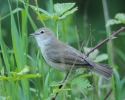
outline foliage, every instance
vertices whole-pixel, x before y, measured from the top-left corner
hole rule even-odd
[[[93,60],[94,58],[94,62],[101,62],[108,59],[108,55],[107,54],[103,54],[97,55],[99,54],[99,50],[97,48],[95,51],[94,49],[94,53],[93,51],[89,56],[89,58]],[[89,50],[93,48],[84,47],[85,54],[87,54],[87,52],[91,51]]]
[[[80,42],[84,42],[79,39],[85,37],[85,43],[89,45],[84,48],[85,53],[89,51],[91,46],[96,44],[100,41],[105,38],[106,33],[105,29],[100,29],[100,27],[104,27],[104,24],[99,21],[100,17],[94,17],[102,9],[99,9],[94,12],[94,3],[90,4],[92,10],[86,12],[86,8],[83,7],[83,2],[78,4],[76,3],[57,3],[52,0],[39,1],[39,4],[36,0],[30,1],[32,0],[6,0],[1,2],[0,3],[0,48],[0,100],[51,100],[58,92],[57,100],[103,100],[110,89],[112,88],[113,92],[109,96],[109,100],[114,100],[112,99],[121,100],[125,99],[125,79],[123,76],[122,80],[120,77],[124,70],[119,70],[122,68],[124,69],[125,55],[123,51],[125,43],[124,38],[120,38],[118,37],[113,45],[114,47],[105,44],[102,48],[100,48],[89,55],[90,59],[94,60],[96,62],[103,62],[107,63],[107,59],[113,61],[114,59],[110,59],[110,53],[112,53],[114,58],[115,58],[115,63],[112,67],[114,68],[114,75],[111,80],[106,80],[99,76],[93,73],[89,72],[84,69],[77,69],[74,73],[74,70],[68,79],[65,83],[60,83],[58,82],[65,77],[64,72],[60,72],[55,69],[53,69],[44,62],[41,52],[35,44],[36,42],[33,37],[29,37],[29,34],[39,28],[36,27],[46,26],[52,29],[56,34],[58,38],[62,41],[67,42],[80,50],[82,49]],[[122,12],[116,15],[114,20],[109,20],[106,26],[109,27],[109,25],[120,24],[120,23],[125,24],[125,16]],[[81,19],[85,18],[84,22],[86,27],[88,25],[87,21],[91,23],[94,22],[94,30],[97,26],[97,31],[91,30],[90,26],[83,28],[83,24]],[[96,33],[97,34],[92,34],[96,41],[89,41],[87,33]],[[114,48],[115,52],[111,51],[108,55],[106,49]],[[83,13],[80,10],[81,8],[85,10],[86,13],[84,15],[80,15]],[[122,41],[122,45],[115,45],[118,43],[118,39]],[[73,15],[76,11],[76,20],[73,19]],[[64,85],[60,90],[59,85]],[[90,11],[92,15],[87,15]],[[76,27],[79,27],[80,33],[79,32]],[[85,31],[85,30],[89,27],[89,31]],[[42,25],[38,22],[42,21]],[[74,25],[74,22],[79,23]],[[38,18],[38,21],[34,20]],[[80,2],[79,0],[75,2]],[[88,18],[87,16],[92,16]],[[80,9],[81,3],[82,5]]]
[[[123,100],[125,98],[124,93],[125,91],[123,87],[124,87],[124,84],[125,84],[125,78],[123,78],[122,80],[120,78],[119,74],[117,70],[114,70],[114,74],[115,74],[115,80],[116,80],[116,95],[115,95],[116,100]],[[121,81],[120,80],[121,80]]]
[[[12,81],[16,81],[29,78],[34,78],[41,77],[41,75],[39,73],[35,74],[29,74],[25,75],[25,73],[29,71],[29,70],[28,66],[25,66],[22,71],[18,72],[19,73],[15,72],[10,72],[12,75],[12,77],[6,77],[4,74],[4,70],[2,68],[1,72],[2,76],[0,76],[0,80],[5,80]]]
[[[51,14],[47,13],[42,13],[39,17],[38,15],[38,19],[42,19],[41,18],[44,20],[51,20],[49,19],[54,20],[58,21],[58,20],[66,18],[66,16],[67,16],[74,13],[77,9],[77,7],[73,8],[73,5],[74,7],[75,3],[63,3],[61,4],[54,4],[54,7],[55,13]]]
[[[122,24],[120,23],[125,24],[125,14],[123,13],[119,13],[115,15],[115,19],[112,19],[108,20],[108,21],[106,25],[107,26],[117,24]]]

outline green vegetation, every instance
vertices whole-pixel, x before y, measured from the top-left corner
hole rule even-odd
[[[125,66],[124,68],[125,60],[125,51],[124,53],[125,40],[124,39],[125,31],[122,31],[117,37],[112,39],[107,43],[104,44],[89,55],[89,58],[97,62],[107,63],[112,66],[114,73],[111,79],[107,80],[94,73],[91,72],[84,69],[78,69],[71,74],[67,80],[63,83],[58,83],[66,76],[65,72],[61,72],[51,67],[45,62],[39,49],[34,38],[29,36],[29,34],[42,27],[47,27],[52,29],[55,33],[58,39],[78,49],[85,54],[93,47],[101,41],[112,34],[115,31],[119,30],[125,23],[125,15],[123,11],[123,13],[115,12],[110,21],[108,18],[109,14],[107,4],[110,6],[111,2],[104,2],[107,0],[98,1],[98,3],[91,3],[94,1],[84,1],[80,0],[73,3],[70,1],[63,0],[63,4],[61,0],[57,2],[53,0],[6,0],[2,1],[0,1],[0,100],[50,100],[58,93],[56,100],[103,100],[110,91],[112,91],[106,100],[125,100],[125,79],[124,75]],[[87,12],[91,9],[98,8],[98,6],[103,8],[95,12],[93,11]],[[123,2],[125,1],[119,0],[114,0],[114,2]],[[116,9],[122,6],[116,6],[115,5]],[[80,7],[84,8],[84,13]],[[62,88],[58,87],[63,84]],[[112,18],[115,16],[115,19]],[[108,8],[111,9],[111,7]]]

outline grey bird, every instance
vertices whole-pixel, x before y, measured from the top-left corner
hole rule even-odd
[[[32,36],[34,36],[36,39],[37,43],[41,50],[43,56],[46,62],[51,66],[61,71],[69,71],[72,67],[73,65],[73,69],[81,68],[85,68],[90,70],[98,74],[103,76],[104,78],[109,79],[112,75],[113,71],[111,67],[109,65],[100,63],[96,63],[88,59],[86,56],[76,49],[63,42],[62,42],[56,38],[56,37],[53,31],[52,31],[48,28],[41,28],[37,30],[33,33],[29,35]]]

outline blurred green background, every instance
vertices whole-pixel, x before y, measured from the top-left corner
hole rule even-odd
[[[45,83],[44,82],[47,76],[46,77],[47,74],[49,78],[47,78],[49,82],[53,80],[60,81],[64,77],[63,73],[56,71],[56,74],[52,75],[51,71],[54,72],[55,70],[54,68],[52,71],[50,66],[49,68],[42,58],[39,48],[38,48],[36,43],[35,38],[29,37],[29,34],[33,33],[36,29],[43,27],[42,23],[38,20],[37,19],[37,14],[29,7],[18,0],[0,0],[0,11],[1,31],[1,40],[2,38],[5,44],[5,47],[8,53],[8,59],[10,66],[10,71],[15,71],[19,72],[18,66],[18,62],[16,62],[16,57],[14,57],[13,50],[13,45],[14,43],[12,37],[13,27],[12,15],[13,15],[19,35],[20,43],[21,45],[16,46],[22,46],[22,49],[24,56],[21,57],[24,61],[24,65],[26,65],[30,66],[30,73],[34,73],[38,72],[42,74],[42,79],[37,79],[31,80],[31,79],[27,82],[29,87],[36,88],[39,90],[38,93],[39,96],[41,93],[44,95],[46,94],[46,96],[40,96],[40,99],[41,100],[46,99],[51,93],[51,89],[48,89],[48,93],[47,95],[45,90],[49,87],[49,83],[48,82],[48,87],[44,88],[44,90],[40,90],[44,85]],[[106,13],[108,13],[109,17],[109,19],[114,19],[115,15],[118,13],[125,13],[125,0],[91,0],[38,0],[38,6],[43,9],[51,13],[54,13],[53,4],[60,3],[69,3],[74,2],[78,8],[78,9],[75,13],[75,15],[72,14],[67,17],[59,22],[59,38],[62,42],[63,41],[80,50],[80,48],[82,45],[89,47],[93,47],[99,43],[101,41],[107,37],[106,21],[105,20]],[[115,39],[111,40],[113,43],[112,49],[108,48],[106,43],[99,47],[99,54],[106,53],[107,53],[107,49],[109,49],[108,60],[107,60],[102,63],[109,63],[109,58],[110,60],[109,54],[114,55],[111,58],[113,62],[110,62],[113,68],[117,69],[118,72],[121,77],[125,72],[125,30],[118,35]],[[15,99],[24,100],[29,100],[32,98],[32,100],[36,99],[37,100],[39,97],[32,97],[32,93],[29,93],[28,97],[25,97],[23,93],[19,92],[20,93],[16,94],[16,97],[10,99],[10,100]],[[5,74],[9,76],[6,70],[6,66],[2,52],[3,52],[1,46],[0,49],[0,71],[4,66],[5,68]],[[44,21],[47,27],[50,28],[56,33],[56,22],[51,20],[46,20],[48,21]],[[110,26],[111,34],[118,30],[125,25],[123,24],[117,24],[119,25],[114,25]],[[13,14],[10,16],[10,11],[11,13],[14,9],[18,9],[16,8],[21,8],[25,11],[23,12],[17,12]],[[36,6],[35,1],[36,0],[28,0],[29,4]],[[105,97],[103,94],[104,94],[108,93],[103,91],[102,98],[100,95],[99,100],[101,100]],[[90,99],[83,99],[86,100],[97,100],[97,98],[92,99],[88,98]],[[112,94],[110,98],[114,98],[116,97]],[[31,24],[31,22],[30,17],[32,18],[33,24]],[[6,91],[7,96],[9,96],[7,93],[11,93],[12,92],[7,92]],[[4,18],[7,14],[8,16],[9,17]],[[21,95],[18,99],[18,95],[20,94]],[[22,94],[23,95],[23,99],[21,99]],[[80,99],[73,99],[76,100],[82,100]],[[107,2],[105,7],[105,1]],[[12,10],[11,12],[10,9],[11,6]],[[45,65],[43,67],[39,67],[43,65]],[[108,12],[104,11],[107,9]],[[17,90],[20,91],[21,88]],[[120,99],[115,99],[118,100],[122,100]],[[123,87],[125,89],[124,84]],[[117,91],[113,93],[117,93]],[[42,86],[39,85],[43,84]],[[82,52],[84,52],[83,49]],[[92,81],[92,79],[89,80]],[[4,93],[3,96],[5,96]],[[24,67],[23,65],[22,68]],[[7,85],[3,86],[4,87]]]
[[[81,40],[83,42],[85,41],[86,43],[88,39],[90,34],[91,33],[94,38],[94,42],[93,40],[92,42],[92,46],[94,46],[102,40],[106,38],[107,37],[106,33],[106,29],[105,25],[106,25],[104,17],[103,5],[101,0],[73,0],[75,1],[69,0],[62,0],[64,1],[58,0],[46,0],[42,1],[38,0],[38,3],[39,7],[51,13],[53,12],[50,2],[53,1],[54,5],[56,3],[62,3],[75,2],[78,7],[78,11],[75,13],[76,19],[77,20],[75,20],[73,15],[68,16],[64,21],[65,24],[68,24],[65,26],[65,30],[68,36],[70,36],[68,40],[66,42],[77,48],[77,46],[75,38],[72,34],[76,33],[75,32],[74,28],[77,22]],[[124,43],[125,34],[123,31],[122,33],[124,34],[119,34],[116,39],[113,40],[113,44],[114,48],[113,47],[114,53],[114,61],[117,66],[118,64],[120,68],[118,68],[118,69],[121,74],[124,73],[125,68],[124,65],[124,59],[122,59],[115,49],[116,48],[117,48],[123,52],[124,52],[124,47],[125,41]],[[124,13],[125,9],[124,5],[125,3],[125,1],[123,0],[107,0],[107,4],[108,8],[109,19],[113,19],[116,14],[119,13]],[[7,17],[1,21],[2,29],[2,36],[5,41],[6,44],[11,48],[12,48],[11,39],[10,28],[11,30],[10,17]],[[7,0],[0,0],[0,13],[1,17],[2,17],[10,13],[8,2]],[[38,20],[37,19],[37,15],[30,7],[29,10],[30,15],[38,28],[39,28],[43,27],[40,21]],[[11,2],[12,9],[18,8],[17,7],[17,3],[19,8],[23,8],[23,4],[21,2],[16,2],[15,0],[10,0]],[[47,25],[46,26],[50,28],[54,31],[56,32],[56,25],[54,21],[45,21]],[[116,31],[122,27],[123,26],[125,25],[121,24],[119,25],[115,25],[111,26],[111,31],[112,33]],[[28,27],[27,30],[28,34],[33,33],[34,31],[29,21],[27,20],[28,21],[27,26]],[[99,48],[101,54],[106,52],[106,43]],[[35,5],[35,1],[34,0],[30,0],[29,2],[31,5]],[[62,31],[62,27],[60,24],[59,29],[61,31]],[[17,21],[17,18],[14,19]],[[91,45],[88,45],[89,48]],[[20,18],[19,21],[21,20]]]

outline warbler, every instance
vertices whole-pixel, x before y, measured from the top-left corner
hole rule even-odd
[[[110,78],[113,72],[112,68],[109,65],[100,63],[96,63],[88,59],[86,56],[76,49],[63,42],[62,42],[56,38],[55,34],[54,33],[51,29],[47,28],[41,28],[37,30],[34,33],[30,34],[30,35],[35,37],[38,45],[40,47],[42,54],[42,55],[47,63],[51,66],[61,71],[67,71],[71,70],[71,68],[75,69],[80,68],[85,68],[90,70],[108,79]]]

